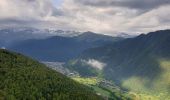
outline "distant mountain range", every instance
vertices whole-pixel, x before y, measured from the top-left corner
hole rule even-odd
[[[71,37],[55,36],[50,37],[43,39],[29,39],[13,43],[12,44],[7,46],[8,49],[13,50],[17,52],[19,52],[34,58],[43,61],[57,61],[64,62],[74,58],[85,50],[87,49],[105,45],[114,42],[124,39],[121,37],[114,37],[103,35],[98,34],[91,32],[86,32],[79,35]]]
[[[79,32],[71,31],[53,30],[55,29],[39,29],[31,28],[25,27],[27,28],[10,28],[0,29],[0,46],[7,46],[14,42],[18,42],[18,41],[30,39],[41,39],[53,36],[57,36],[70,37],[76,36],[82,33]]]
[[[0,47],[10,45],[11,43],[23,40],[34,39],[42,39],[54,36],[69,37],[75,37],[84,33],[89,33],[87,32],[82,32],[72,31],[68,31],[53,29],[39,29],[28,27],[21,27],[15,28],[17,27],[13,28],[11,27],[9,28],[1,28],[0,31]],[[118,33],[120,34],[115,34],[114,38],[115,37],[121,37],[125,38],[134,37],[125,33]]]

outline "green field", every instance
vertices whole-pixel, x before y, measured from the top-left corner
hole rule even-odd
[[[99,95],[103,96],[104,98],[108,98],[110,100],[131,100],[130,97],[130,95],[126,93],[123,93],[120,89],[120,88],[115,85],[111,82],[101,79],[102,78],[92,77],[87,78],[81,77],[73,77],[72,79],[80,83],[90,87],[91,88]],[[108,86],[105,84],[100,84],[104,81],[108,82],[112,85]]]
[[[160,64],[162,68],[164,71],[158,78],[154,80],[153,85],[151,88],[147,88],[144,84],[145,84],[150,81],[147,79],[142,78],[138,77],[133,77],[128,79],[123,82],[122,86],[125,87],[130,90],[131,91],[129,91],[125,93],[121,93],[121,89],[119,87],[115,86],[109,88],[109,87],[98,85],[101,83],[102,79],[95,77],[90,77],[86,78],[80,77],[75,77],[72,79],[80,83],[88,86],[94,89],[98,94],[103,96],[104,97],[108,97],[112,98],[111,100],[115,100],[117,99],[113,99],[112,96],[113,94],[118,96],[119,98],[121,95],[119,94],[123,94],[123,96],[132,98],[134,100],[170,100],[170,98],[169,94],[170,90],[168,87],[169,86],[170,88],[170,66],[170,61],[164,60],[160,60]],[[112,89],[113,88],[115,89]]]
[[[71,78],[76,81],[85,85],[97,85],[97,84],[99,81],[100,80],[94,77],[90,78],[86,78],[76,77]]]

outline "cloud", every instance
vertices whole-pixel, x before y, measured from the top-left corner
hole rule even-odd
[[[51,0],[1,0],[0,7],[0,13],[1,11],[0,17],[5,19],[8,18],[17,18],[25,20],[28,19],[40,19],[44,17],[49,16],[53,13],[53,7],[50,1]]]
[[[158,2],[158,0],[129,0],[124,1],[122,0],[92,0],[65,0],[65,1],[62,7],[64,12],[67,14],[66,18],[71,18],[71,26],[75,29],[86,31],[86,30],[113,35],[120,32],[126,32],[132,34],[133,34],[152,31],[162,29],[170,28],[170,22],[168,17],[167,17],[170,13],[167,9],[170,9],[169,0],[162,0]],[[142,6],[136,6],[134,5],[139,5],[140,3]],[[117,3],[113,3],[115,2],[119,2],[119,4]]]
[[[115,7],[115,6],[119,7],[123,7],[133,9],[138,9],[143,10],[156,8],[160,6],[170,4],[170,1],[168,0],[106,0],[108,1],[104,0],[74,0],[77,2],[81,4],[90,6],[103,7]]]
[[[116,34],[121,32],[125,32],[131,34],[145,33],[151,31],[170,28],[170,17],[169,19],[170,13],[169,11],[170,7],[170,0],[62,0],[62,4],[55,6],[51,0],[1,0],[0,5],[0,27],[13,26],[29,26],[39,28],[53,28],[65,30],[86,31],[92,31],[100,33],[114,36]]]
[[[8,26],[19,27],[23,26],[26,27],[35,27],[37,28],[46,27],[50,28],[48,27],[54,26],[54,27],[58,25],[59,26],[64,25],[62,22],[60,25],[60,22],[56,24],[54,23],[56,23],[58,19],[57,18],[58,16],[62,16],[63,14],[62,12],[53,5],[51,0],[1,0],[0,5],[0,22],[0,27],[4,27]]]
[[[90,60],[81,60],[81,62],[93,68],[101,70],[106,66],[106,64],[97,60],[93,59],[88,59]]]

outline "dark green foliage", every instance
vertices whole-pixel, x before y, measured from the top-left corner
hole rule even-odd
[[[96,95],[91,89],[72,80],[59,73],[56,72],[33,60],[23,56],[19,54],[9,52],[5,50],[0,50],[0,100],[2,99],[7,100],[102,100],[102,98]]]

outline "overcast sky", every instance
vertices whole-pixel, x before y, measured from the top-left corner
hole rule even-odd
[[[114,35],[115,33],[124,32],[131,34],[153,31],[163,29],[170,29],[170,0],[0,0],[0,27],[7,27],[11,26],[19,27],[23,26],[27,27],[46,28],[53,28],[67,30],[86,31],[90,31],[107,34]]]

